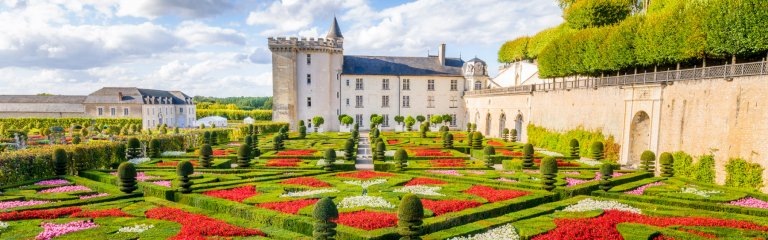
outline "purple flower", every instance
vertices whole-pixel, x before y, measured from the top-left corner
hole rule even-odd
[[[728,204],[746,207],[768,209],[768,202],[758,199],[751,197],[746,197],[741,199],[729,202]]]
[[[88,199],[98,197],[109,196],[109,194],[107,193],[98,193],[96,194],[80,196],[78,197],[81,199]]]
[[[48,240],[56,237],[62,235],[69,233],[83,230],[98,227],[98,225],[90,221],[82,220],[61,224],[45,222],[41,223],[41,227],[45,229],[34,239],[39,240]]]
[[[62,193],[66,192],[83,191],[93,191],[89,188],[84,186],[79,185],[76,185],[72,186],[64,186],[48,189],[44,189],[46,190],[39,191],[39,193]]]
[[[638,195],[642,195],[646,189],[650,187],[657,186],[665,185],[665,183],[661,182],[656,182],[652,183],[646,184],[633,190],[624,192],[625,194]]]
[[[150,183],[161,186],[167,187],[171,187],[171,181],[152,181],[154,182],[150,182]]]
[[[51,180],[48,180],[40,181],[34,184],[35,185],[54,185],[69,184],[70,182],[66,180],[60,179],[55,179]]]
[[[19,207],[37,205],[51,203],[51,201],[34,200],[31,200],[27,201],[10,201],[0,202],[0,209],[14,208]]]

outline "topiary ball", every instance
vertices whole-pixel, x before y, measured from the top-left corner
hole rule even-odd
[[[555,158],[550,156],[546,156],[548,157],[544,157],[541,161],[540,170],[541,174],[556,174],[558,170],[557,166],[557,162]]]
[[[578,140],[574,139],[571,139],[569,143],[569,146],[572,148],[577,148],[579,147],[579,143]]]
[[[402,161],[406,161],[408,157],[407,153],[406,151],[402,149],[399,149],[395,152],[394,157],[395,161],[401,162]]]
[[[326,149],[324,153],[324,158],[328,161],[334,161],[337,156],[336,155],[336,151],[333,149]]]
[[[182,161],[177,165],[176,172],[178,176],[188,176],[193,174],[194,170],[194,168],[191,162],[184,160],[186,161]]]
[[[210,144],[205,144],[201,147],[200,151],[200,155],[205,157],[208,156],[212,156],[213,152],[212,148]]]
[[[483,149],[483,153],[485,156],[489,156],[494,155],[496,154],[495,149],[493,146],[487,146]]]
[[[238,155],[237,153],[239,159],[250,159],[250,154],[252,150],[248,145],[243,144],[239,147],[238,151]]]
[[[673,167],[674,161],[673,155],[667,152],[665,152],[660,155],[659,160],[660,163],[662,167],[662,172],[661,176],[664,177],[671,177],[674,175],[674,171]]]
[[[338,210],[336,204],[332,200],[332,199],[328,197],[324,197],[315,204],[312,215],[315,220],[320,221],[328,221],[339,218]]]
[[[533,144],[525,144],[523,148],[523,152],[525,156],[532,156],[534,153],[534,149],[532,145]]]
[[[124,162],[119,165],[117,172],[118,170],[118,178],[123,179],[132,178],[136,178],[137,174],[137,172],[133,163],[128,162]]]
[[[127,142],[128,148],[139,148],[141,147],[141,143],[139,139],[135,137],[130,137]]]
[[[424,214],[424,209],[421,200],[414,194],[408,194],[403,197],[400,203],[398,210],[398,220],[403,221],[410,222],[419,221],[423,218]]]

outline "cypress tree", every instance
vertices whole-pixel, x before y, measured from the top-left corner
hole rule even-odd
[[[542,175],[542,189],[549,191],[554,190],[556,181],[555,178],[558,171],[556,159],[550,156],[547,156],[542,159],[540,167],[540,172]]]
[[[201,166],[205,168],[208,168],[212,166],[212,161],[213,157],[212,154],[213,154],[212,150],[211,145],[207,144],[205,144],[201,147],[200,152],[200,158],[201,156],[200,162]]]
[[[204,144],[207,144],[212,145],[211,138],[211,133],[209,131],[205,131],[203,134],[203,138]]]
[[[338,219],[339,215],[337,207],[333,201],[328,197],[324,197],[316,203],[314,207],[312,216],[314,219],[313,238],[319,240],[332,240],[336,234],[336,230],[335,229],[337,225],[334,220]]]
[[[449,133],[448,133],[446,134],[445,135],[443,144],[443,148],[450,149],[454,148],[453,147],[453,134]]]
[[[127,193],[131,193],[138,189],[136,180],[137,174],[134,164],[128,162],[124,162],[119,165],[118,170],[118,183],[120,191]]]
[[[571,139],[569,144],[570,146],[570,153],[571,157],[578,158],[579,156],[580,149],[578,140],[574,139]]]
[[[213,146],[218,145],[218,135],[217,131],[212,131],[210,135],[210,144]]]
[[[149,143],[149,152],[150,158],[157,158],[161,157],[161,152],[162,154],[160,143],[161,142],[157,139],[151,139]]]
[[[474,132],[472,136],[472,149],[474,149],[478,150],[483,148],[483,135],[479,132]]]
[[[419,240],[422,233],[422,229],[424,210],[421,200],[415,194],[407,194],[402,199],[398,209],[398,233],[402,236],[400,240]]]
[[[67,154],[65,150],[61,148],[56,148],[54,151],[53,156],[55,171],[56,175],[66,175],[67,169],[66,170],[67,164]]]
[[[332,171],[334,170],[334,166],[336,159],[336,153],[335,149],[326,149],[324,153],[324,157],[326,162],[326,165],[322,168],[326,171]]]
[[[238,153],[238,157],[237,166],[242,168],[249,167],[251,158],[250,154],[252,150],[248,145],[244,144],[242,144],[239,148]]]
[[[660,163],[662,167],[661,170],[661,176],[664,177],[673,177],[674,175],[674,171],[673,166],[674,160],[673,155],[667,152],[665,152],[660,155],[659,160]]]
[[[403,149],[399,149],[395,152],[394,156],[395,164],[395,169],[396,171],[400,171],[404,170],[407,166],[406,164],[408,160],[408,156],[406,151]]]
[[[189,175],[193,174],[194,168],[191,162],[187,161],[181,161],[177,166],[176,171],[178,178],[177,178],[180,183],[179,186],[179,191],[182,193],[189,193],[192,191],[190,187],[194,184],[190,180]]]
[[[534,149],[532,145],[533,144],[527,143],[529,144],[525,144],[523,148],[523,167],[529,168],[534,166],[533,159]]]
[[[495,152],[495,148],[492,146],[486,146],[483,150],[483,156],[486,167],[492,168],[494,164],[492,157],[492,156],[496,154]]]
[[[604,191],[607,191],[611,189],[611,180],[613,173],[613,167],[611,164],[605,163],[600,166],[601,179],[600,184],[600,189]]]

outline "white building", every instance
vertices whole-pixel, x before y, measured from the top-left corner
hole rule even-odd
[[[314,116],[321,116],[326,120],[322,127],[326,131],[340,131],[338,116],[344,114],[352,116],[362,129],[368,129],[370,116],[376,114],[384,116],[383,130],[392,130],[396,128],[395,116],[414,117],[421,115],[428,119],[433,115],[451,115],[454,120],[450,123],[451,128],[461,128],[467,124],[467,116],[463,96],[465,91],[490,87],[486,63],[479,59],[475,58],[466,62],[458,58],[446,58],[445,53],[445,43],[440,46],[437,56],[417,57],[371,56],[359,56],[343,55],[343,37],[335,18],[327,37],[318,39],[308,38],[268,38],[268,44],[272,52],[273,70],[273,121],[290,122],[291,128],[297,129],[299,119],[309,123]]]

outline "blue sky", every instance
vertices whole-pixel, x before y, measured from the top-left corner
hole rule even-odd
[[[338,17],[345,40],[345,55],[364,55],[426,56],[428,51],[434,54],[439,43],[447,43],[447,56],[468,59],[476,56],[488,62],[492,73],[497,70],[496,53],[502,42],[524,35],[529,35],[562,22],[561,11],[553,0],[429,0],[407,1],[341,0],[283,1],[243,0],[0,0],[0,94],[25,94],[48,93],[69,95],[90,93],[103,86],[128,86],[180,90],[192,95],[219,96],[271,96],[271,57],[266,45],[267,36],[324,37],[334,14]]]

